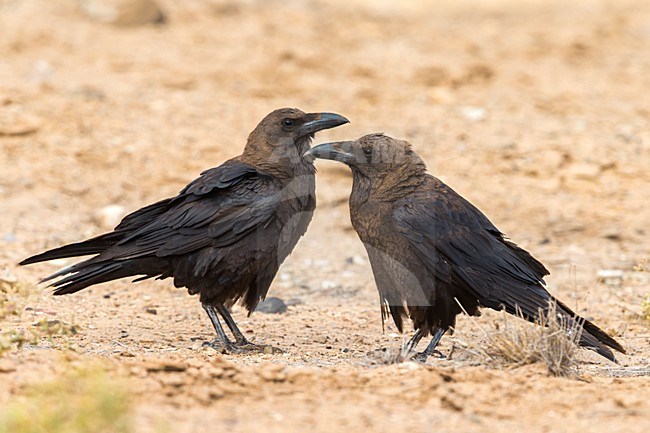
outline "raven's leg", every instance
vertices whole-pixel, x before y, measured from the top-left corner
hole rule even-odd
[[[423,335],[423,333],[422,329],[418,329],[413,336],[404,346],[402,350],[403,351],[405,355],[407,355],[412,351],[413,351],[420,341]]]
[[[216,339],[211,343],[206,343],[216,350],[221,352],[230,353],[237,353],[242,351],[236,348],[226,335],[213,306],[205,304],[202,304],[203,309],[205,310],[209,317],[217,334],[218,339]]]
[[[249,341],[245,337],[236,324],[236,323],[225,306],[219,304],[216,308],[223,318],[226,324],[231,331],[235,339],[235,345],[242,345],[249,344]]]
[[[432,339],[425,350],[421,352],[414,354],[413,359],[420,362],[425,363],[428,357],[434,354],[441,358],[444,358],[444,355],[435,349],[441,339],[447,330],[443,328],[437,328],[434,333]],[[411,341],[415,340],[417,333],[415,334]],[[420,335],[415,344],[421,339],[421,335]]]
[[[220,305],[216,307],[217,310],[221,315],[234,336],[235,340],[233,344],[238,350],[251,352],[274,353],[284,353],[281,349],[268,345],[260,345],[249,342],[237,326],[236,323],[225,306]]]

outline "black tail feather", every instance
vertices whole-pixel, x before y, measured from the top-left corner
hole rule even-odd
[[[20,262],[19,265],[27,265],[57,259],[82,256],[98,254],[104,251],[114,245],[124,236],[124,232],[111,232],[89,239],[85,241],[66,245],[32,256]]]
[[[560,301],[553,299],[557,304],[558,310],[568,315],[582,326],[582,332],[579,343],[582,346],[595,350],[597,353],[613,362],[617,362],[613,353],[610,348],[624,354],[626,353],[625,349],[614,339],[596,325],[578,315]]]
[[[62,295],[74,293],[93,285],[125,277],[131,275],[130,271],[124,268],[122,263],[116,262],[104,263],[93,265],[79,269],[70,271],[70,275],[49,285],[49,287],[55,287],[53,295]]]

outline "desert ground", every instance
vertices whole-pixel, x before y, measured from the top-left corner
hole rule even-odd
[[[125,2],[103,0],[0,0],[0,431],[188,432],[409,431],[647,432],[650,427],[650,305],[650,242],[650,1],[518,1],[514,0],[385,2],[380,0],[213,0],[181,2],[156,0],[166,18],[162,23],[147,14],[147,7],[116,18],[110,8]],[[349,169],[329,161],[317,161],[318,207],[309,229],[278,274],[269,293],[288,304],[285,314],[252,314],[235,307],[234,317],[251,340],[283,348],[284,354],[220,355],[202,343],[213,339],[213,330],[196,297],[174,288],[170,281],[110,282],[67,297],[54,297],[37,280],[75,261],[63,260],[21,268],[16,264],[30,254],[108,231],[128,212],[176,193],[202,171],[240,153],[249,132],[265,114],[280,106],[341,113],[352,123],[317,134],[316,143],[380,132],[409,140],[433,172],[485,212],[495,225],[549,267],[548,290],[620,341],[627,350],[616,365],[582,349],[575,375],[551,377],[543,364],[509,365],[481,355],[503,318],[494,311],[477,318],[460,317],[455,334],[444,338],[439,348],[447,359],[393,363],[387,354],[408,339],[388,323],[383,331],[377,293],[365,251],[350,224],[347,200],[351,184]],[[73,413],[89,419],[69,421]]]

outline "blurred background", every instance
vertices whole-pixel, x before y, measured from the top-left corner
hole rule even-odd
[[[240,153],[248,134],[265,114],[279,107],[338,112],[351,120],[351,124],[317,134],[316,142],[354,138],[373,131],[409,140],[433,173],[474,203],[502,230],[550,267],[549,289],[621,339],[637,358],[628,362],[648,364],[648,322],[643,320],[643,303],[650,291],[646,262],[650,249],[650,2],[643,0],[480,0],[429,0],[394,2],[378,0],[0,0],[0,281],[30,285],[65,262],[19,270],[14,264],[32,253],[111,229],[127,212],[176,193],[200,172]],[[262,325],[261,338],[280,346],[292,345],[292,331],[310,341],[297,340],[290,363],[355,365],[351,353],[401,341],[393,329],[382,335],[374,285],[363,247],[350,227],[347,204],[351,179],[346,167],[319,160],[317,182],[319,205],[310,229],[280,272],[270,295],[297,300],[280,322],[259,314],[239,322]],[[24,327],[41,317],[74,315],[84,332],[75,342],[95,341],[80,352],[110,353],[126,322],[131,326],[127,345],[140,357],[139,344],[152,345],[155,352],[177,343],[188,357],[199,343],[181,334],[184,328],[205,338],[211,334],[196,301],[167,282],[130,287],[128,282],[115,282],[62,300],[31,293],[28,317],[20,311],[3,328]],[[324,349],[333,340],[318,340],[334,328],[350,352],[333,354]],[[35,366],[41,361],[18,352],[7,362]],[[144,313],[161,290],[156,315]],[[162,336],[157,334],[168,318],[175,318]],[[478,333],[468,322],[461,337]],[[111,309],[97,300],[109,293]],[[310,357],[297,355],[309,344]],[[359,316],[346,320],[346,308]],[[186,426],[197,421],[188,414]]]

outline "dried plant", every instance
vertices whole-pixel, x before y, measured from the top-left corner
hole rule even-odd
[[[516,318],[504,312],[501,320],[493,332],[485,332],[489,342],[482,351],[490,360],[518,366],[541,362],[546,365],[550,374],[556,376],[568,376],[574,374],[577,363],[578,344],[583,327],[576,321],[570,320],[557,313],[557,306],[552,301],[546,311],[540,310],[539,318],[534,325],[523,320],[523,314],[519,310]]]

